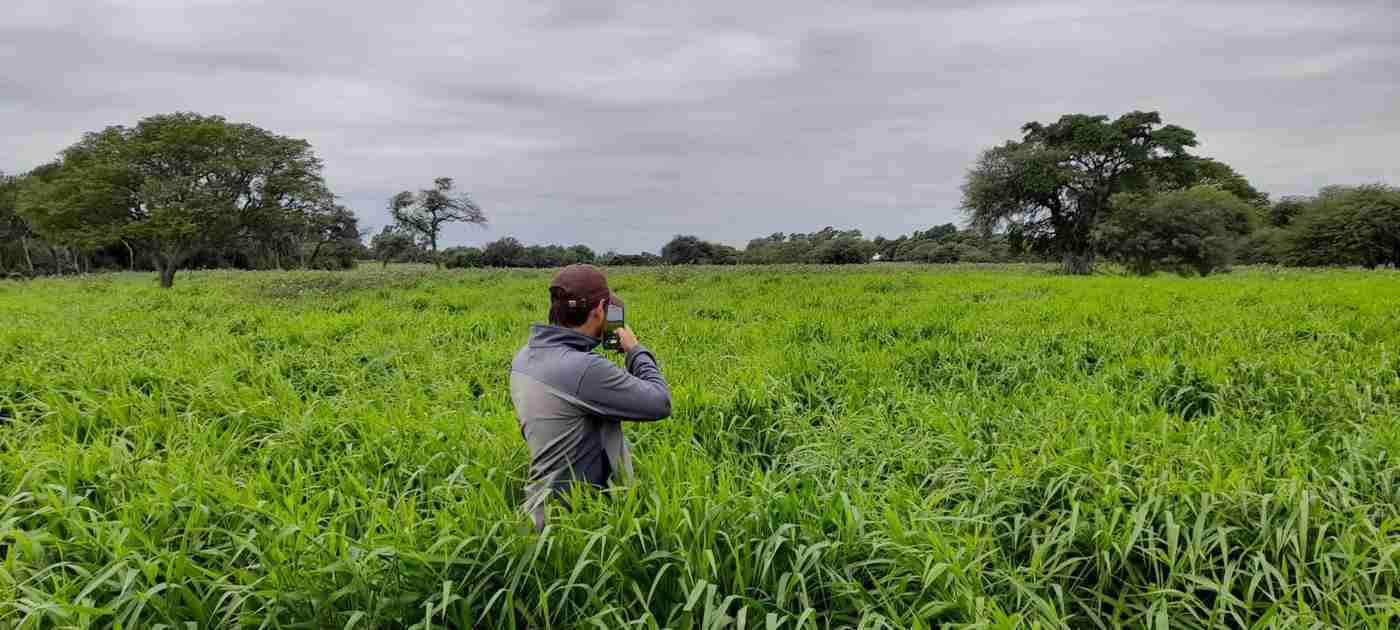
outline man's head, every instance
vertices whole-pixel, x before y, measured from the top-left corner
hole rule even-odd
[[[549,313],[550,324],[571,328],[594,337],[601,337],[606,320],[606,309],[609,302],[620,304],[619,300],[611,293],[604,274],[594,266],[585,264],[575,264],[564,268],[555,275],[550,284],[551,303]]]

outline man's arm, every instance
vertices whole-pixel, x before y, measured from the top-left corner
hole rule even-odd
[[[633,339],[623,344],[626,349],[625,370],[601,357],[596,357],[581,377],[577,397],[585,402],[599,414],[625,420],[650,421],[663,419],[671,415],[671,397],[669,387],[657,365],[653,354]]]

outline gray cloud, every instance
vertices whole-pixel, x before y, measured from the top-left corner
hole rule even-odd
[[[1400,179],[1392,148],[1400,144],[1400,6],[1391,1],[1329,3],[1083,2],[876,2],[861,6],[790,1],[681,3],[623,2],[382,3],[206,0],[21,0],[0,21],[0,56],[8,60],[0,85],[0,170],[23,171],[47,160],[86,131],[176,109],[215,113],[311,141],[325,161],[328,181],[370,226],[385,222],[384,202],[397,189],[425,187],[434,176],[453,175],[488,210],[490,228],[454,227],[448,241],[477,243],[511,234],[529,242],[584,242],[600,249],[655,250],[673,233],[692,233],[740,245],[752,236],[833,225],[892,235],[958,218],[959,183],[978,150],[1015,136],[1021,123],[1077,112],[1109,113],[1148,108],[1200,133],[1202,153],[1226,160],[1274,196],[1309,193],[1326,184]]]

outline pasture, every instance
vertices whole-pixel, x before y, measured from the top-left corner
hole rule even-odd
[[[673,418],[627,427],[639,478],[610,496],[583,492],[543,536],[526,532],[517,511],[528,457],[506,389],[510,359],[546,308],[548,271],[440,271],[408,266],[340,272],[191,272],[166,291],[144,273],[0,283],[0,627],[654,628],[1213,627],[1395,627],[1400,616],[1400,278],[1394,272],[1245,270],[1206,279],[1056,276],[1034,267],[891,266],[620,269],[609,273],[641,341],[654,350],[674,392]]]

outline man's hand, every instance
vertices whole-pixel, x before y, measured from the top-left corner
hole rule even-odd
[[[619,347],[623,353],[627,353],[640,344],[629,327],[624,326],[615,331],[619,341]]]

